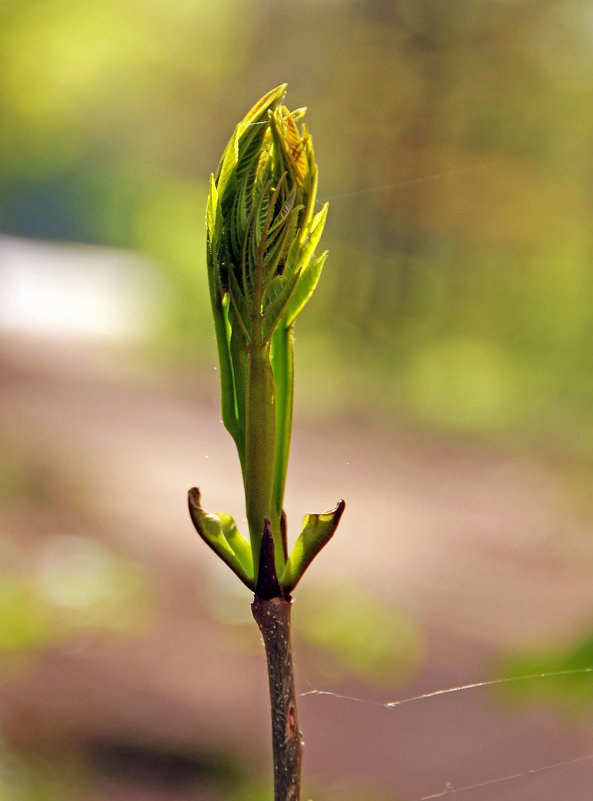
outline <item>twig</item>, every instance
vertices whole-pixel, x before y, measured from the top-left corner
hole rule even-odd
[[[300,782],[303,745],[298,723],[295,686],[291,642],[291,602],[279,597],[268,599],[261,599],[256,596],[251,608],[255,620],[263,637],[267,660],[271,708],[274,774],[274,801],[300,801]]]

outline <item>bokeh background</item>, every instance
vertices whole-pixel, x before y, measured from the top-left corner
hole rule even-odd
[[[305,512],[329,509],[340,496],[349,504],[339,533],[299,588],[295,609],[299,686],[362,698],[362,703],[316,694],[302,698],[307,793],[319,801],[411,801],[518,774],[465,792],[470,799],[589,799],[593,768],[589,673],[593,665],[593,492],[593,12],[585,0],[216,0],[3,0],[0,9],[0,438],[0,800],[257,801],[269,797],[268,725],[263,657],[246,594],[196,537],[185,512],[185,491],[198,483],[207,508],[230,511],[243,521],[239,469],[219,414],[215,348],[206,283],[204,219],[207,182],[238,119],[270,88],[287,80],[289,106],[305,106],[320,168],[320,198],[331,202],[325,245],[331,253],[321,283],[297,327],[296,421],[286,502],[293,537]],[[561,671],[565,674],[445,695],[388,711],[380,704],[457,684]],[[527,771],[577,759],[581,761],[528,775]]]

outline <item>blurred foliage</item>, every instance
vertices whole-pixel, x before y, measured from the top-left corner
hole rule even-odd
[[[39,238],[81,240],[138,249],[159,263],[169,280],[169,340],[177,350],[194,349],[203,365],[215,361],[203,255],[204,184],[236,120],[265,90],[287,79],[294,104],[307,103],[321,171],[320,197],[331,199],[328,238],[330,262],[299,337],[299,361],[306,364],[299,397],[311,407],[311,385],[320,410],[390,414],[421,426],[523,439],[590,460],[593,431],[593,274],[591,270],[593,42],[593,14],[581,0],[460,0],[452,6],[436,0],[306,0],[302,3],[237,0],[145,0],[4,0],[0,13],[0,221],[3,232]]]
[[[409,617],[352,583],[345,587],[341,584],[324,583],[299,597],[299,616],[295,619],[298,635],[316,648],[311,655],[317,672],[326,681],[334,682],[354,677],[361,681],[390,687],[409,678],[423,661],[423,640],[420,630]]]
[[[0,801],[69,801],[78,797],[77,792],[80,788],[79,783],[79,769],[73,763],[62,758],[57,762],[28,754],[18,754],[0,742]]]
[[[232,755],[226,753],[174,750],[161,745],[110,741],[103,743],[83,740],[75,744],[56,742],[39,752],[17,750],[0,742],[0,801],[76,801],[83,798],[142,797],[175,799],[206,798],[216,801],[229,798],[259,798],[256,794],[247,796],[241,792],[242,788],[252,789],[251,770]]]
[[[68,640],[81,633],[100,632],[124,633],[129,636],[141,633],[150,613],[149,582],[137,566],[114,553],[104,544],[87,537],[68,535],[54,535],[46,538],[34,553],[29,552],[26,559],[3,559],[3,570],[0,574],[0,664],[32,656],[48,645]],[[27,571],[16,569],[15,561],[26,562]],[[11,555],[5,544],[2,550],[5,557]]]
[[[59,465],[42,444],[15,426],[10,432],[7,426],[0,431],[3,445],[0,461],[0,502],[3,514],[0,556],[0,667],[33,657],[45,647],[87,633],[107,632],[131,635],[141,633],[152,612],[152,584],[150,575],[139,564],[98,538],[87,536],[88,522],[74,522],[79,508],[84,502],[86,486],[80,470],[75,475],[69,471],[63,453]],[[65,523],[63,509],[68,509],[71,516]]]
[[[508,659],[501,674],[504,678],[526,677],[518,681],[511,681],[501,687],[503,696],[519,703],[554,703],[569,715],[588,720],[593,703],[593,631],[589,630],[579,639],[571,645],[558,648],[539,651],[528,651]]]

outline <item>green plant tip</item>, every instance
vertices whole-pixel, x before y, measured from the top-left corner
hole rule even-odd
[[[327,254],[315,255],[327,214],[327,205],[316,211],[317,172],[311,136],[302,121],[305,110],[290,111],[284,103],[285,83],[265,94],[236,127],[224,151],[216,173],[211,176],[207,212],[207,262],[210,292],[220,365],[222,419],[236,444],[242,471],[250,539],[250,560],[245,559],[244,539],[238,540],[241,557],[231,542],[238,534],[230,516],[209,516],[190,494],[190,509],[193,521],[203,537],[249,587],[257,586],[263,531],[271,532],[272,547],[266,545],[266,565],[273,564],[274,579],[280,587],[294,586],[315,551],[314,543],[323,540],[329,530],[319,516],[309,516],[319,522],[306,524],[298,549],[304,558],[291,557],[285,584],[278,583],[286,571],[288,558],[282,522],[284,493],[291,434],[293,398],[293,326],[315,289]]]

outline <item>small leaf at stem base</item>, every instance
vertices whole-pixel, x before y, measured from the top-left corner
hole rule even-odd
[[[231,515],[225,513],[217,514],[208,513],[201,506],[199,490],[194,487],[188,492],[188,503],[190,515],[195,528],[202,538],[246,585],[251,590],[255,589],[251,551],[250,544],[239,532]]]
[[[345,507],[345,503],[342,499],[334,510],[321,514],[310,514],[305,517],[302,532],[293,547],[280,579],[280,585],[284,594],[290,594],[300,580],[310,563],[331,538],[336,530]]]

